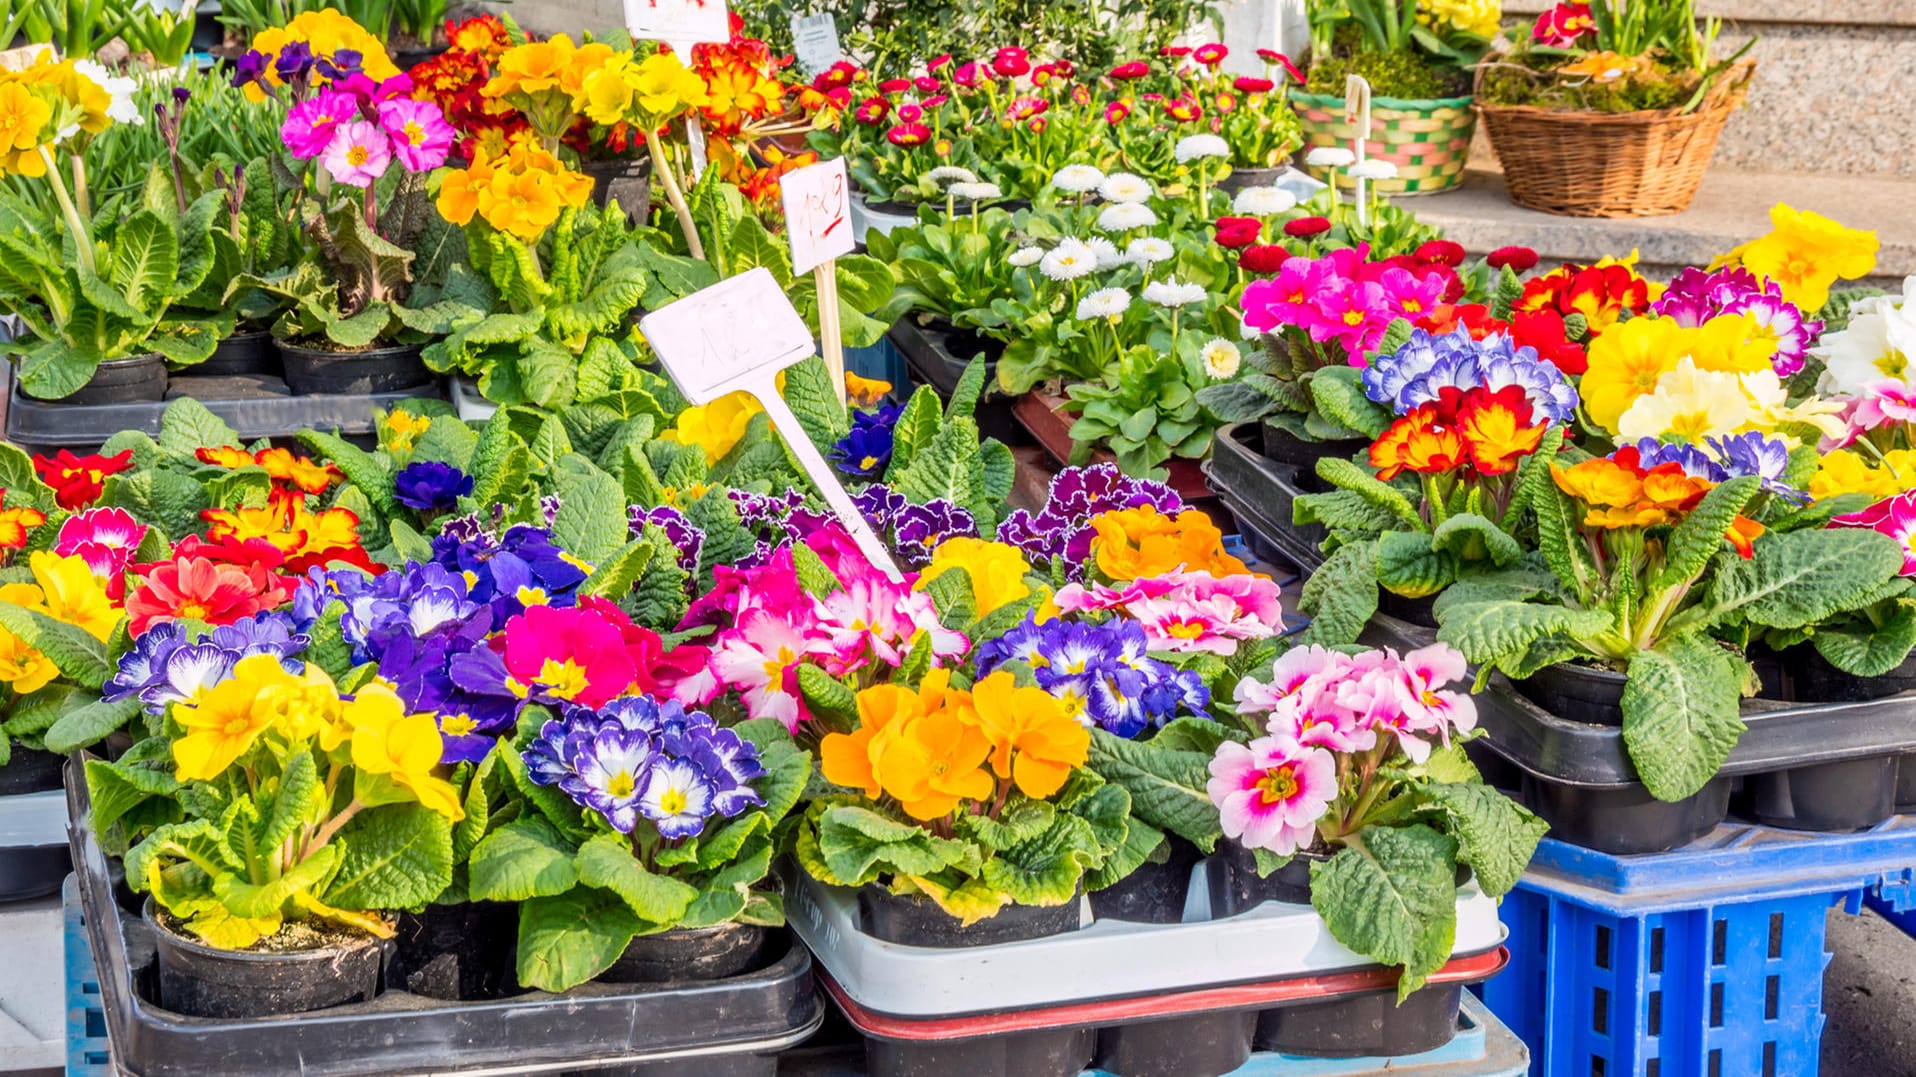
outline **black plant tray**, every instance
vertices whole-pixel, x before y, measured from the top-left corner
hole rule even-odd
[[[1320,524],[1298,525],[1292,522],[1294,500],[1304,492],[1297,484],[1298,469],[1266,458],[1261,451],[1262,432],[1259,423],[1242,423],[1223,428],[1215,439],[1212,456],[1205,466],[1209,484],[1230,511],[1257,555],[1287,562],[1309,573],[1325,561],[1320,547],[1328,533]]]
[[[1779,828],[1829,831],[1865,829],[1894,812],[1900,757],[1916,754],[1916,691],[1863,702],[1803,704],[1746,699],[1742,714],[1747,728],[1715,778],[1696,794],[1677,802],[1657,802],[1638,779],[1618,726],[1573,722],[1558,718],[1520,695],[1500,674],[1474,695],[1485,745],[1520,770],[1523,800],[1551,824],[1551,836],[1567,843],[1619,855],[1669,851],[1702,836],[1727,818],[1733,783],[1740,781],[1762,822]],[[1365,641],[1407,649],[1429,642],[1427,632],[1381,615],[1373,620]]]
[[[429,383],[407,390],[383,394],[292,396],[282,379],[261,374],[198,378],[182,374],[169,378],[168,400],[184,396],[195,398],[231,426],[245,440],[289,436],[303,429],[336,430],[345,437],[373,434],[374,412],[410,399],[447,397],[442,384]],[[157,436],[167,402],[146,402],[100,405],[68,405],[34,400],[23,396],[11,382],[5,429],[7,439],[31,451],[98,448],[120,431],[134,430]]]
[[[804,1040],[821,1024],[826,1006],[815,990],[810,952],[784,933],[783,956],[761,971],[710,983],[647,985],[587,984],[559,996],[537,991],[497,1000],[452,1003],[426,998],[390,987],[373,1001],[291,1016],[229,1021],[186,1018],[153,1005],[154,948],[146,928],[115,901],[107,860],[87,823],[89,806],[78,755],[70,765],[67,795],[71,840],[89,941],[97,964],[106,1029],[120,1072],[135,1077],[259,1077],[268,1073],[309,1077],[474,1073],[555,1074],[577,1071],[630,1077],[776,1077],[777,1053]]]
[[[895,322],[886,335],[905,359],[907,367],[915,378],[932,386],[942,399],[949,401],[967,365],[976,353],[964,348],[967,354],[958,355],[953,350],[957,336],[951,329],[919,325],[915,315],[908,315]],[[1004,395],[996,389],[996,357],[987,350],[985,389],[978,402],[975,412],[981,435],[995,438],[1013,447],[1032,443],[1032,437],[1012,414],[1013,398]],[[1002,351],[1002,346],[986,339],[983,346]]]

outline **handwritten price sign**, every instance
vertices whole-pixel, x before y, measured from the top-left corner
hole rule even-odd
[[[845,159],[841,157],[796,170],[781,178],[780,187],[791,250],[794,273],[804,273],[823,263],[852,252],[855,243],[849,215],[849,177]]]

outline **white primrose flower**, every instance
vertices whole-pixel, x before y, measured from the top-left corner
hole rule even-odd
[[[1089,245],[1075,238],[1066,238],[1043,256],[1039,264],[1040,271],[1050,280],[1061,282],[1078,279],[1091,273],[1097,266],[1097,254]]]
[[[1889,295],[1861,299],[1852,304],[1845,330],[1825,334],[1809,352],[1824,361],[1825,368],[1818,383],[1819,392],[1829,395],[1865,396],[1868,385],[1886,380],[1905,383],[1916,380],[1916,275],[1906,279],[1903,296]]]
[[[1240,322],[1239,327],[1240,339],[1247,341],[1262,341],[1264,333],[1246,322]]]
[[[1336,168],[1349,166],[1355,162],[1355,154],[1347,148],[1334,146],[1321,146],[1311,149],[1306,156],[1306,165],[1313,167],[1323,167]]]
[[[946,192],[958,199],[975,203],[996,199],[1002,197],[1002,190],[997,184],[986,182],[961,182],[950,185]]]
[[[1109,269],[1125,264],[1124,256],[1111,240],[1101,237],[1093,237],[1083,242],[1093,253],[1096,260],[1096,267],[1101,270]]]
[[[1398,168],[1394,163],[1376,158],[1370,158],[1352,165],[1347,172],[1352,178],[1376,181],[1394,179],[1398,174]]]
[[[1097,221],[1097,227],[1108,232],[1123,232],[1138,228],[1152,227],[1159,223],[1159,218],[1149,206],[1141,203],[1111,203],[1102,208]]]
[[[1162,280],[1154,281],[1146,285],[1142,293],[1144,300],[1158,306],[1174,309],[1203,302],[1209,293],[1203,286],[1193,283],[1180,281],[1175,276]]]
[[[1007,256],[1007,260],[1010,265],[1017,268],[1024,268],[1037,264],[1045,255],[1044,249],[1034,246],[1029,246],[1018,249]]]
[[[1094,291],[1080,300],[1076,309],[1077,320],[1115,319],[1122,316],[1130,306],[1133,297],[1123,288],[1113,287]]]
[[[960,166],[947,165],[934,168],[926,173],[926,177],[940,187],[955,183],[974,183],[979,182],[980,177],[970,169]]]
[[[1267,217],[1289,212],[1297,206],[1297,198],[1290,191],[1273,187],[1252,187],[1240,190],[1234,198],[1233,209],[1237,214],[1245,216]]]
[[[1203,346],[1200,351],[1200,356],[1207,374],[1212,378],[1220,380],[1233,377],[1239,370],[1241,359],[1241,354],[1237,345],[1222,338],[1214,338]]]
[[[1051,178],[1050,185],[1061,191],[1072,194],[1083,194],[1095,191],[1106,177],[1101,170],[1093,166],[1082,164],[1072,164],[1059,169]]]
[[[1148,201],[1156,192],[1148,180],[1133,173],[1119,172],[1108,175],[1098,187],[1099,194],[1106,202],[1125,203],[1142,203]]]
[[[102,65],[90,59],[74,61],[73,67],[76,72],[98,85],[111,99],[106,113],[113,122],[143,126],[145,120],[144,112],[134,100],[133,95],[139,84],[133,78],[113,75]]]
[[[1201,133],[1185,137],[1176,144],[1174,151],[1176,159],[1181,164],[1200,159],[1228,157],[1230,153],[1229,144],[1217,134]]]
[[[1163,238],[1146,236],[1134,239],[1127,245],[1125,252],[1125,260],[1138,267],[1147,269],[1156,264],[1172,259],[1176,253],[1174,245]]]

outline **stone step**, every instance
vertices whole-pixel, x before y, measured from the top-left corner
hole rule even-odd
[[[1744,172],[1716,168],[1707,173],[1694,204],[1681,214],[1654,218],[1604,219],[1556,216],[1519,207],[1508,201],[1500,173],[1471,170],[1460,188],[1447,193],[1399,199],[1398,204],[1477,254],[1505,245],[1529,246],[1550,262],[1589,261],[1606,254],[1621,255],[1637,249],[1647,275],[1666,277],[1683,265],[1706,265],[1716,256],[1769,230],[1768,209],[1778,201],[1826,215],[1850,227],[1876,231],[1881,246],[1873,284],[1894,289],[1904,276],[1916,274],[1916,178]]]

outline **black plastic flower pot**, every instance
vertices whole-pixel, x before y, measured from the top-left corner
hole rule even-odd
[[[881,884],[873,883],[858,890],[859,919],[864,932],[885,942],[935,948],[964,948],[1022,941],[1077,930],[1081,925],[1081,902],[1078,895],[1058,906],[1006,905],[994,915],[967,926],[925,895],[896,895]]]
[[[867,1077],[1074,1077],[1084,1070],[1094,1054],[1096,1033],[1088,1027],[1028,1031],[955,1041],[909,1041],[867,1037],[865,1052]]]
[[[518,911],[515,905],[495,902],[475,902],[462,904],[430,906],[420,913],[400,913],[387,980],[395,986],[423,997],[449,1001],[496,998],[513,993]]]
[[[1093,1069],[1128,1077],[1211,1077],[1236,1071],[1249,1059],[1260,1016],[1255,1009],[1217,1012],[1099,1029]]]
[[[1896,813],[1899,778],[1899,758],[1886,755],[1869,758],[1822,764],[1748,776],[1732,802],[1732,811],[1761,823],[1784,829],[1826,832],[1857,831],[1877,825]]]
[[[904,358],[908,370],[916,381],[932,386],[943,401],[949,401],[970,361],[981,354],[985,361],[985,391],[981,394],[974,413],[981,436],[994,438],[1012,446],[1029,444],[1033,439],[1012,413],[1013,399],[997,391],[996,362],[1004,349],[1003,343],[969,330],[959,330],[940,320],[924,326],[909,316],[896,322],[886,335]]]
[[[1896,789],[1896,812],[1901,813],[1916,812],[1916,756],[1905,755],[1898,759],[1898,777]]]
[[[238,332],[221,340],[210,357],[203,362],[182,369],[185,373],[198,377],[225,377],[239,375],[261,375],[278,376],[281,371],[280,355],[270,332],[262,330]]]
[[[369,936],[312,949],[283,952],[231,951],[207,946],[176,930],[149,900],[141,911],[157,948],[159,1002],[165,1008],[187,1016],[216,1019],[250,1018],[311,1012],[345,1004],[369,1001],[378,995],[389,943]]]
[[[47,751],[29,748],[16,743],[12,747],[8,762],[0,768],[0,797],[43,792],[62,788],[63,780],[64,757]]]
[[[1433,610],[1436,595],[1411,598],[1399,595],[1380,587],[1378,595],[1378,608],[1380,612],[1417,627],[1434,630],[1438,627]]]
[[[0,814],[0,903],[34,899],[58,892],[71,867],[66,843],[37,844],[46,836],[37,832],[40,828],[31,825],[18,831],[6,825],[13,809],[23,810],[30,816],[36,810],[23,801],[9,805],[6,814]],[[52,792],[61,788],[63,759],[58,755],[14,744],[8,764],[0,768],[0,798]]]
[[[1296,484],[1302,492],[1326,492],[1330,486],[1317,476],[1316,464],[1319,459],[1330,457],[1349,459],[1368,449],[1370,442],[1363,438],[1328,441],[1311,441],[1303,439],[1283,428],[1267,422],[1261,424],[1262,454],[1276,463],[1297,469]]]
[[[1512,682],[1517,692],[1557,718],[1572,722],[1619,727],[1623,724],[1621,703],[1627,680],[1625,674],[1569,662],[1545,667],[1528,678]]]
[[[448,45],[433,45],[435,46],[412,48],[397,48],[392,51],[391,58],[396,66],[403,72],[418,64],[432,60],[448,51]]]
[[[394,392],[429,385],[434,378],[420,358],[421,345],[399,345],[354,351],[343,351],[307,347],[281,339],[275,339],[285,368],[285,380],[295,395],[351,395]]]
[[[1234,916],[1269,901],[1309,906],[1311,900],[1310,878],[1312,863],[1328,859],[1318,854],[1299,852],[1268,876],[1259,876],[1255,853],[1229,838],[1220,841],[1215,854],[1206,861],[1207,881],[1210,887],[1211,905],[1214,916]]]
[[[165,397],[168,375],[164,359],[158,352],[105,361],[99,364],[90,380],[72,394],[45,402],[71,406],[155,402]]]
[[[591,196],[594,205],[604,209],[614,199],[631,222],[642,223],[649,217],[651,193],[649,156],[584,161],[580,166],[580,171],[594,180]]]
[[[1263,1011],[1257,1019],[1254,1045],[1256,1050],[1319,1057],[1397,1057],[1419,1054],[1443,1047],[1456,1034],[1463,984],[1452,983],[1422,987],[1398,1004],[1395,991],[1374,992],[1326,1002],[1287,1006]]]
[[[1521,800],[1549,824],[1549,837],[1577,846],[1615,855],[1632,855],[1666,852],[1701,838],[1723,822],[1728,816],[1732,779],[1718,776],[1693,795],[1674,802],[1659,801],[1640,784],[1605,787],[1578,786],[1525,774]]]
[[[1246,189],[1272,186],[1285,172],[1286,168],[1282,166],[1261,168],[1233,168],[1229,175],[1217,183],[1217,190],[1235,192]]]
[[[771,933],[763,926],[737,923],[726,923],[698,928],[682,928],[634,938],[614,964],[596,979],[601,983],[636,984],[716,981],[745,973],[763,964]]]
[[[1164,924],[1181,922],[1194,868],[1202,855],[1194,844],[1175,835],[1167,835],[1168,856],[1161,862],[1146,862],[1111,886],[1089,894],[1095,919]]]

